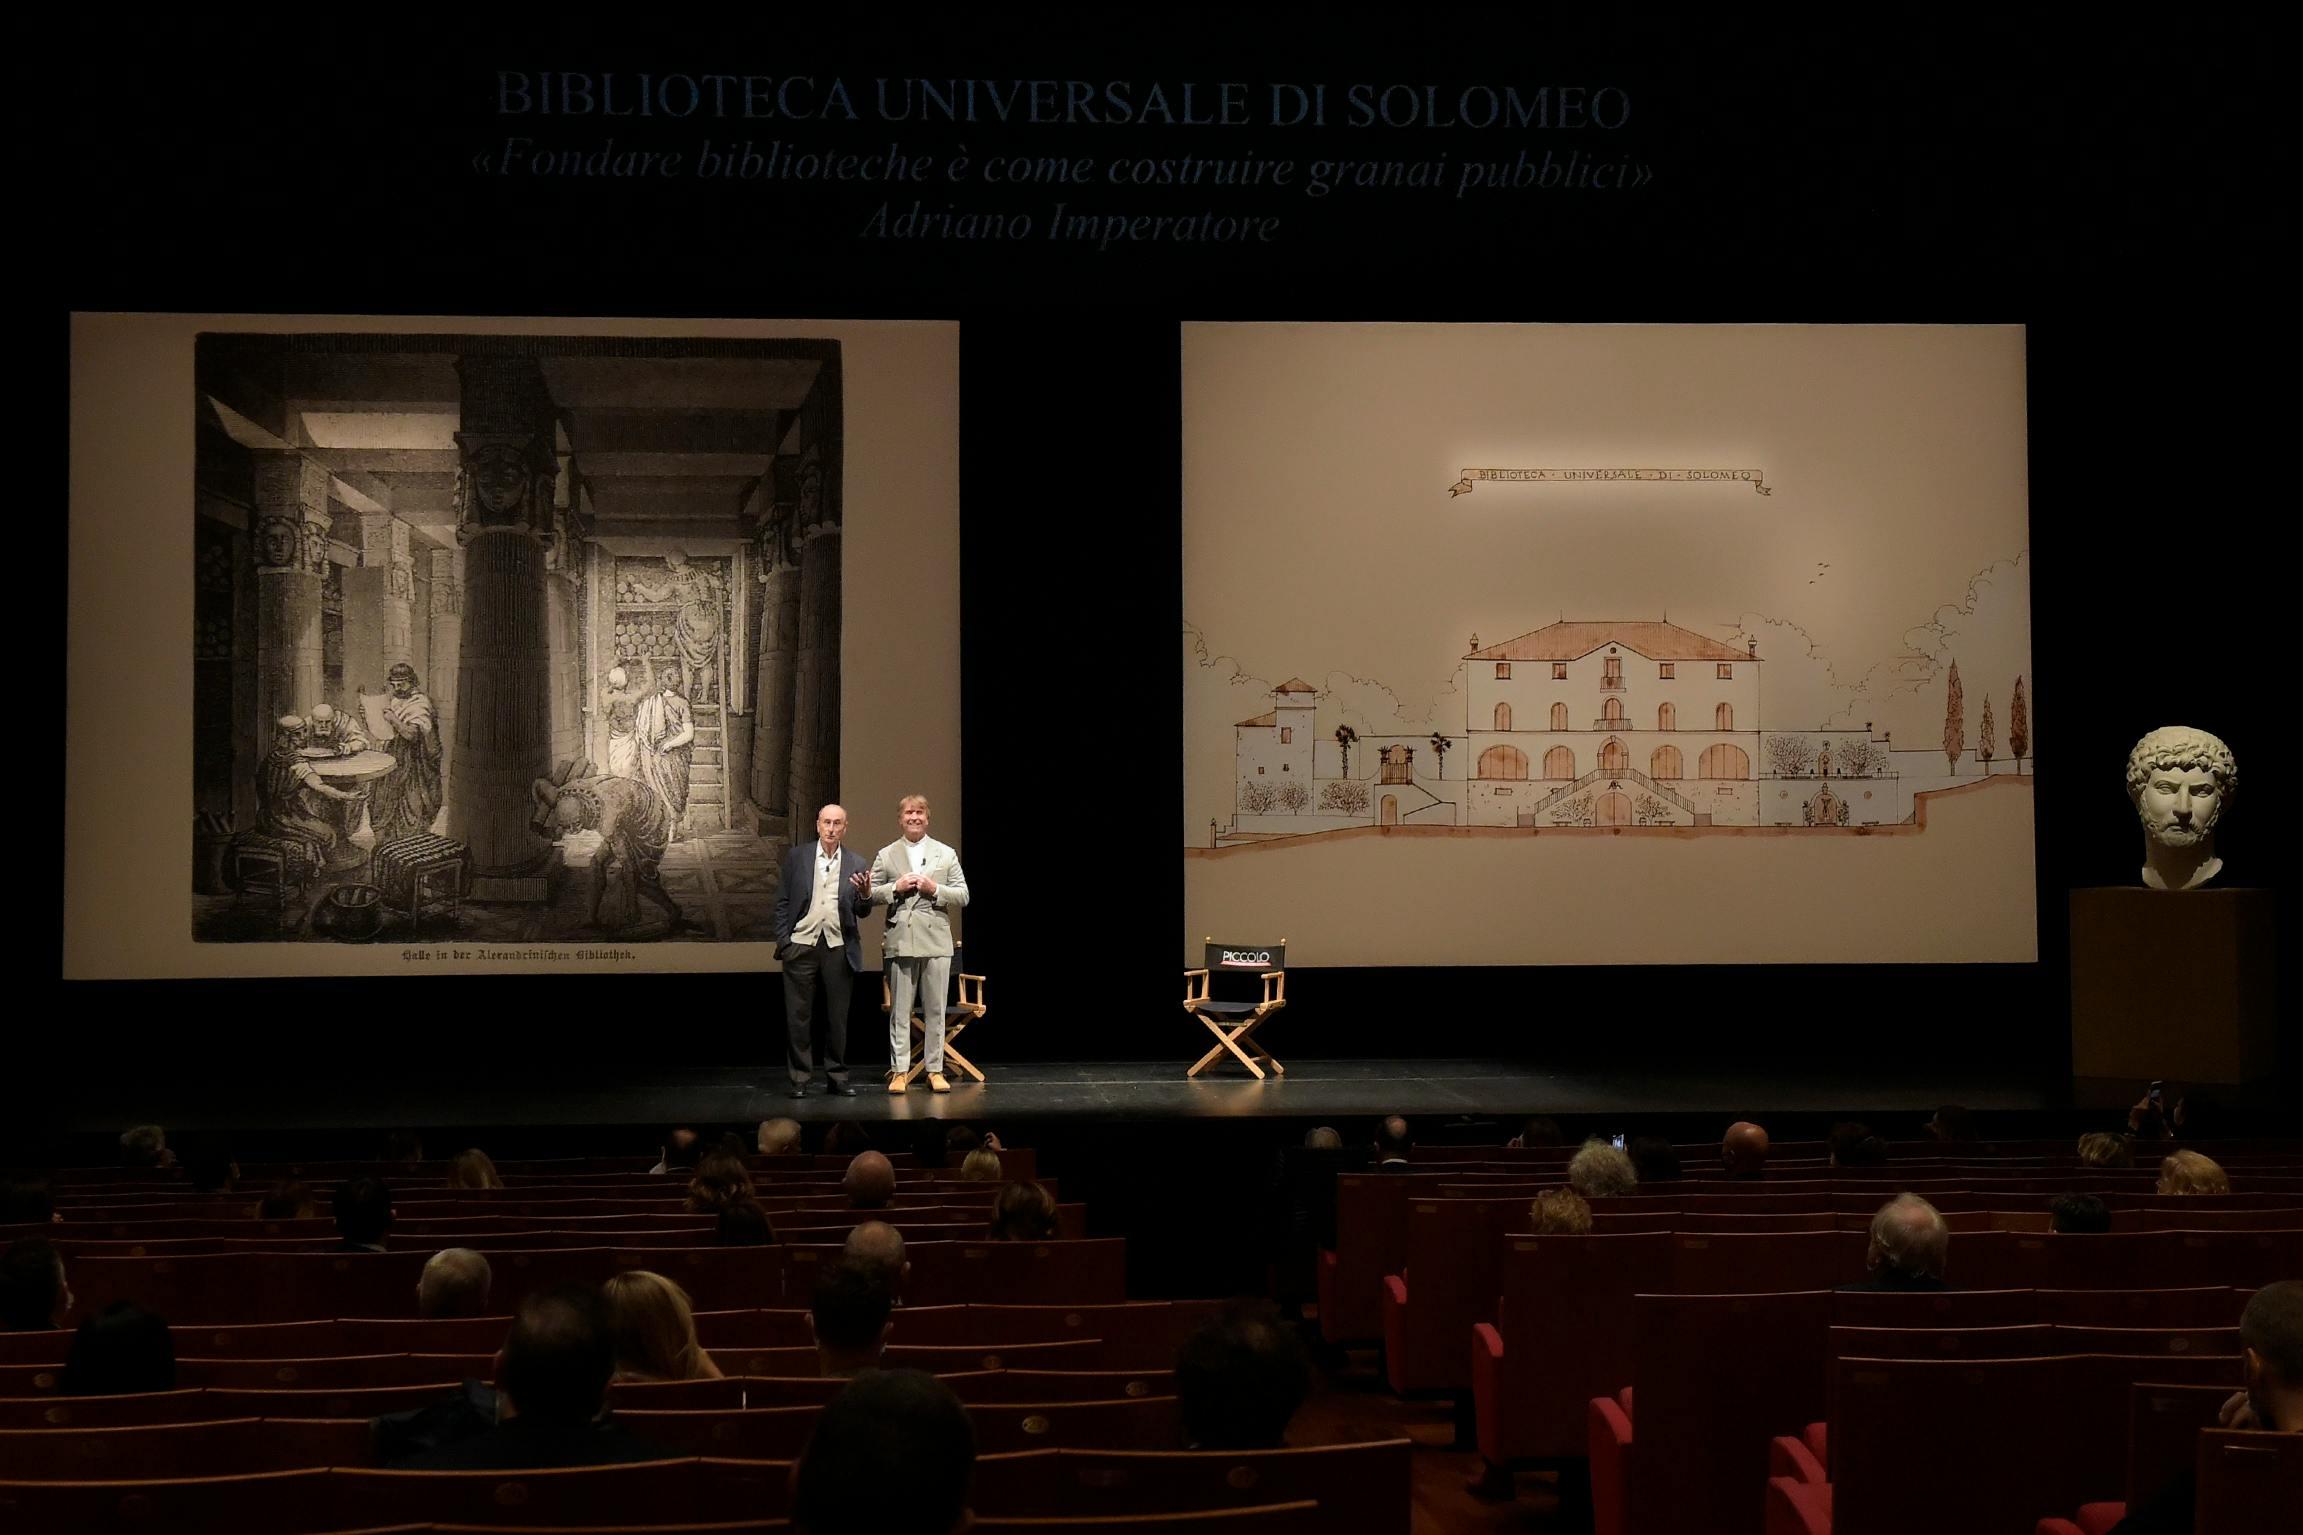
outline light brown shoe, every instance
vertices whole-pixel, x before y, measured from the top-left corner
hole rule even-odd
[[[898,1074],[890,1074],[887,1080],[887,1093],[894,1095],[903,1095],[906,1091],[905,1077]]]
[[[941,1074],[931,1072],[926,1077],[932,1093],[947,1093],[951,1090],[949,1081]]]

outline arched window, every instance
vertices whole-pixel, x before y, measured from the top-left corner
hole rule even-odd
[[[1476,776],[1483,779],[1525,780],[1528,776],[1528,760],[1524,751],[1512,746],[1498,745],[1484,749],[1478,760]]]
[[[1677,747],[1668,745],[1657,748],[1651,755],[1649,776],[1657,780],[1677,780],[1684,777],[1682,754]]]
[[[1715,709],[1715,728],[1725,731],[1734,729],[1732,704],[1722,702]]]
[[[1607,728],[1623,728],[1626,718],[1621,697],[1610,696],[1603,703],[1603,718]]]
[[[1511,708],[1508,703],[1500,702],[1494,706],[1493,721],[1493,728],[1498,731],[1507,731],[1513,729]]]
[[[1619,739],[1611,737],[1602,746],[1599,761],[1600,770],[1609,773],[1619,773],[1629,769],[1631,755]]]
[[[1675,704],[1666,702],[1658,706],[1657,730],[1668,731],[1677,729]]]
[[[1569,728],[1569,718],[1567,706],[1564,702],[1555,702],[1550,708],[1550,728],[1555,731],[1562,731]]]
[[[1573,752],[1569,747],[1562,745],[1547,750],[1543,760],[1544,776],[1547,780],[1570,780],[1576,777]]]
[[[1748,756],[1740,747],[1727,743],[1719,743],[1705,749],[1699,758],[1698,777],[1705,779],[1746,779],[1750,777],[1750,765]]]

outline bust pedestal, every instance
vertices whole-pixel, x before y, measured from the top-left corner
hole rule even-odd
[[[2071,891],[2072,1063],[2075,1103],[2130,1105],[2150,1079],[2165,1078],[2182,1086],[2246,1084],[2272,1077],[2278,1067],[2274,957],[2276,892],[2264,889],[2155,890],[2121,886]]]

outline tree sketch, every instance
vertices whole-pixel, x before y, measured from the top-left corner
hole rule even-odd
[[[1267,781],[1260,779],[1242,779],[1237,801],[1240,812],[1250,815],[1262,815],[1270,813],[1274,802],[1273,789]]]
[[[1337,726],[1333,736],[1340,748],[1342,763],[1340,776],[1349,778],[1349,754],[1351,747],[1358,739],[1356,731],[1348,723]]]
[[[1772,772],[1778,777],[1795,778],[1807,776],[1813,764],[1815,743],[1806,736],[1794,734],[1779,734],[1766,737],[1764,749]]]
[[[1367,814],[1371,797],[1365,781],[1353,779],[1335,779],[1322,784],[1319,799],[1320,809],[1325,812],[1355,816]]]
[[[1553,824],[1563,826],[1591,826],[1596,824],[1593,801],[1590,793],[1586,792],[1553,807],[1550,817]]]
[[[1308,786],[1299,779],[1290,779],[1282,781],[1274,792],[1275,805],[1281,812],[1294,814],[1303,812],[1311,803],[1311,794]]]
[[[1452,743],[1447,737],[1434,733],[1430,739],[1430,745],[1435,755],[1436,769],[1436,776],[1444,781],[1444,756],[1452,747]]]
[[[2019,674],[2015,680],[2009,707],[2008,742],[2010,752],[2016,760],[2019,771],[2021,761],[2028,751],[2030,743],[2029,736],[2028,711],[2023,677]]]
[[[1979,729],[1977,755],[1987,768],[1995,753],[1995,733],[1993,713],[1988,695],[1986,695]]]
[[[1963,694],[1956,660],[1950,666],[1947,685],[1946,711],[1943,733],[1943,747],[1949,768],[1955,771],[1958,759],[1965,749]]]

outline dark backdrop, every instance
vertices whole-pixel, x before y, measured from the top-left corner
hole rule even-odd
[[[1188,319],[1985,322],[2029,325],[2035,716],[2050,743],[2037,782],[2041,961],[2027,966],[1744,968],[1559,969],[1301,971],[1283,1055],[1485,1054],[1596,1062],[1764,1058],[1923,1074],[1928,1059],[1999,1060],[2011,1075],[2050,1082],[2067,1069],[2065,897],[2072,886],[2131,880],[2139,855],[2120,764],[2143,729],[2180,720],[2222,732],[2250,780],[2222,836],[2234,883],[2277,884],[2291,854],[2271,787],[2286,590],[2273,381],[2285,330],[2271,315],[2266,48],[2236,24],[2155,17],[2150,35],[2066,36],[2036,13],[1946,23],[1915,12],[1856,29],[1775,21],[1586,21],[1459,6],[1445,20],[1165,7],[1129,19],[773,21],[688,37],[458,22],[342,35],[175,21],[81,39],[26,73],[35,166],[54,198],[31,242],[58,260],[50,319],[80,309],[960,318],[963,323],[963,785],[974,957],[994,978],[985,1059],[1187,1058],[1199,1032],[1175,1007],[1181,893],[1177,322]],[[915,152],[1505,158],[1522,148],[1634,158],[1654,171],[1639,191],[1418,201],[1394,194],[1272,199],[1279,240],[1221,247],[859,239],[883,188],[502,178],[471,167],[507,130],[584,146],[740,139]],[[491,114],[498,69],[801,75],[1124,79],[1614,85],[1633,106],[1616,133],[950,126],[504,119]],[[781,996],[772,978],[623,977],[70,986],[39,994],[131,1041],[140,1067],[179,1069],[228,1038],[240,1058],[390,1064],[412,1037],[343,1023],[408,1024],[475,1061],[584,1074],[633,1039],[612,1021],[658,1016],[645,1048],[709,1063],[774,1058]],[[1046,699],[1118,698],[1094,773],[1057,767]],[[1184,214],[1212,202],[1196,193],[1079,191],[1074,205]],[[927,208],[1042,208],[1057,195],[928,191]],[[155,920],[178,909],[174,872],[156,870]],[[85,1050],[84,1033],[47,1029],[35,1049]]]

